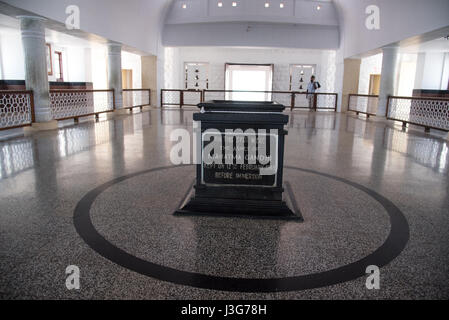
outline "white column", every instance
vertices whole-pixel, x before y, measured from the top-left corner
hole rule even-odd
[[[33,90],[34,100],[34,106],[36,122],[44,123],[52,120],[49,97],[49,87],[47,65],[44,18],[33,16],[19,16],[21,29],[21,35],[23,46],[25,65],[25,74],[26,90]]]
[[[397,75],[398,53],[398,47],[391,46],[382,48],[383,53],[380,85],[379,94],[379,100],[378,105],[377,116],[385,117],[386,109],[389,95],[394,95],[395,91],[395,87]]]
[[[116,109],[120,109],[123,107],[122,90],[122,72],[121,53],[122,45],[118,43],[109,42],[108,45],[108,83],[109,89],[115,89],[115,105]]]

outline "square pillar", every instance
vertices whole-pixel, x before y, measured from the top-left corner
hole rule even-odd
[[[122,87],[122,73],[121,52],[122,46],[120,43],[110,42],[108,45],[108,89],[115,89],[115,107],[117,110],[123,108]]]
[[[343,81],[342,98],[342,102],[341,111],[346,112],[348,108],[349,94],[357,94],[358,92],[359,79],[360,71],[361,59],[344,59],[344,72]]]
[[[386,109],[388,101],[388,96],[395,94],[398,62],[398,47],[393,46],[389,47],[382,47],[383,54],[382,59],[381,78],[380,82],[379,99],[378,105],[377,116],[384,117],[386,116]]]

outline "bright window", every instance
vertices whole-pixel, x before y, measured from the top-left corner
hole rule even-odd
[[[241,91],[248,91],[246,92],[226,92],[226,100],[255,101],[271,101],[272,82],[273,74],[273,65],[234,64],[226,64],[226,75],[225,88],[226,90]]]

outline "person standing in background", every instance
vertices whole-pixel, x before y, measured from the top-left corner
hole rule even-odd
[[[307,89],[307,93],[306,98],[308,99],[309,103],[309,109],[314,109],[314,96],[315,91],[321,87],[319,83],[320,82],[315,82],[315,76],[313,75],[312,74],[310,82],[308,84]]]

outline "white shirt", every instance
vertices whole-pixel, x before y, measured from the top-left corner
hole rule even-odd
[[[315,89],[316,91],[314,84],[314,82],[309,82],[307,88],[307,93],[315,93]]]

